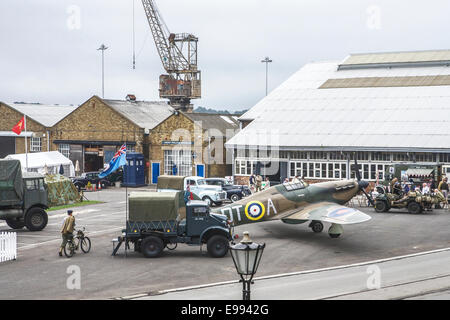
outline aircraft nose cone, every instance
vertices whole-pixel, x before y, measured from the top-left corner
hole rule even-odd
[[[358,182],[360,189],[365,189],[369,186],[369,182],[362,180]]]

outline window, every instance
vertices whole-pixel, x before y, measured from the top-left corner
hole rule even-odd
[[[58,151],[66,157],[69,158],[70,154],[70,145],[68,144],[59,144],[58,149]]]
[[[31,191],[33,190],[37,190],[39,189],[39,185],[38,180],[26,180],[26,186],[27,190]]]
[[[164,150],[164,171],[166,175],[173,175],[173,167],[176,165],[178,172],[177,174],[181,176],[192,176],[192,157],[191,150]]]
[[[33,152],[41,152],[42,147],[41,142],[41,138],[35,137],[31,137],[30,144],[30,151]]]

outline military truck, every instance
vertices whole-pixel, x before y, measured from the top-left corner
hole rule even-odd
[[[206,244],[209,255],[216,258],[225,256],[228,251],[229,243],[232,239],[232,231],[231,224],[226,215],[211,213],[207,203],[200,200],[193,200],[185,203],[183,191],[175,192],[131,192],[128,201],[129,213],[126,228],[122,231],[122,235],[113,241],[117,243],[114,248],[112,255],[116,254],[122,243],[128,248],[130,243],[134,244],[134,251],[142,253],[145,257],[152,258],[160,256],[164,249],[173,250],[177,247],[178,243],[183,243],[189,245],[201,245]]]
[[[44,176],[37,173],[22,173],[20,161],[16,160],[0,160],[0,219],[5,220],[9,227],[16,229],[20,229],[24,227],[31,231],[40,231],[46,227],[48,220],[48,216],[45,210],[48,209],[48,194],[47,187],[44,181]]]
[[[432,206],[440,203],[445,202],[445,198],[441,192],[437,190],[435,193],[429,194],[423,194],[419,191],[410,191],[407,193],[403,193],[399,195],[390,193],[387,192],[385,186],[377,186],[377,195],[374,200],[375,200],[375,211],[380,212],[387,212],[391,209],[401,209],[406,208],[410,214],[419,214],[426,210],[430,211],[432,208]]]

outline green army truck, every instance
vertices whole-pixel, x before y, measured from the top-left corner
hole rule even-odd
[[[0,160],[0,220],[5,220],[9,227],[16,229],[20,229],[24,227],[31,231],[40,231],[46,227],[48,220],[48,216],[45,210],[48,209],[48,194],[47,187],[44,181],[44,176],[36,173],[22,173],[20,161],[16,160]]]
[[[125,230],[121,231],[123,235],[112,241],[117,243],[114,247],[112,255],[116,254],[123,242],[129,249],[129,243],[134,244],[134,250],[141,253],[146,257],[153,258],[160,256],[164,249],[174,250],[180,242],[189,245],[207,245],[207,250],[210,256],[218,258],[227,254],[232,235],[231,223],[226,216],[221,214],[211,213],[207,203],[199,200],[193,200],[185,203],[183,191],[175,192],[132,192],[128,198],[129,214]]]

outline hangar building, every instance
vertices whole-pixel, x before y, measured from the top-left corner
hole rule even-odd
[[[450,168],[450,50],[434,51],[353,54],[341,61],[331,61],[312,63],[306,65],[246,113],[239,118],[243,129],[226,143],[226,147],[233,151],[233,171],[237,182],[245,183],[251,173],[260,172],[264,175],[267,168],[276,168],[266,175],[273,181],[283,181],[287,177],[302,176],[307,180],[321,181],[353,177],[351,165],[356,155],[363,179],[371,181],[382,180],[395,164],[415,164],[424,175],[430,167],[437,174],[445,173]]]

